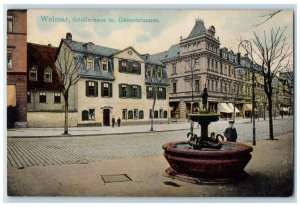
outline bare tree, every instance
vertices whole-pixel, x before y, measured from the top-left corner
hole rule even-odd
[[[166,75],[164,70],[161,67],[157,69],[153,69],[155,68],[154,66],[151,70],[151,67],[147,67],[146,72],[147,73],[149,69],[150,73],[145,75],[147,76],[146,79],[147,84],[146,89],[146,95],[148,99],[153,99],[152,106],[150,114],[151,120],[150,125],[151,123],[150,131],[154,131],[153,125],[154,123],[154,114],[156,102],[159,96],[161,98],[166,98],[166,94],[167,92],[165,87],[162,87],[166,85],[163,82],[164,79],[166,79]]]
[[[263,18],[263,20],[259,23],[255,25],[252,26],[257,27],[263,24],[271,19],[276,15],[282,11],[283,10],[277,10],[273,11],[269,13],[265,14],[259,17]]]
[[[252,41],[255,47],[253,49],[251,45],[251,47],[254,54],[250,51],[249,44],[243,44],[244,49],[248,52],[260,67],[258,68],[263,77],[264,86],[264,90],[267,97],[268,104],[269,110],[269,137],[272,141],[274,138],[273,126],[272,111],[272,98],[273,92],[272,83],[273,79],[277,76],[279,72],[289,67],[289,59],[293,52],[290,47],[284,34],[287,28],[281,29],[280,27],[276,30],[272,29],[270,33],[270,37],[268,38],[265,31],[262,38],[254,31],[254,38]],[[256,56],[254,59],[252,55]]]
[[[68,119],[69,99],[69,94],[71,86],[75,85],[78,81],[80,78],[77,72],[77,64],[74,58],[72,51],[68,48],[65,46],[63,44],[58,54],[56,61],[56,67],[60,77],[61,82],[63,86],[62,93],[64,98],[65,104],[65,114],[64,129],[64,133],[62,134],[67,135],[68,133]]]

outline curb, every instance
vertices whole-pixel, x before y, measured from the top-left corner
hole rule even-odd
[[[126,134],[124,135],[133,134],[137,134],[152,133],[156,133],[167,132],[174,131],[189,130],[189,128],[185,128],[187,129],[174,129],[159,131],[147,131],[133,132],[129,132],[111,133],[96,134],[92,134],[74,135],[58,135],[34,136],[7,136],[7,138],[63,138],[78,137],[82,137],[99,136],[115,135],[119,135]]]

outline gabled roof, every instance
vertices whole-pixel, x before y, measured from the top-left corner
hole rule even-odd
[[[119,52],[119,50],[102,46],[96,45],[94,45],[94,47],[93,51],[88,51],[86,47],[86,44],[88,43],[78,42],[78,41],[62,39],[62,41],[68,45],[72,51],[74,51],[84,53],[99,55],[108,57],[113,55],[118,52]]]
[[[28,73],[31,68],[34,68],[37,70],[37,75],[38,81],[29,81],[29,72],[28,74],[27,79],[28,83],[27,85],[28,89],[32,89],[53,90],[60,91],[63,87],[60,81],[60,79],[55,67],[55,59],[58,51],[56,47],[49,46],[30,43],[27,43],[27,69]],[[52,69],[52,82],[44,82],[44,70],[49,67]]]
[[[151,55],[149,57],[150,62],[152,62],[156,64],[163,64],[163,61],[170,59],[176,58],[181,56],[180,55],[181,48],[179,44],[174,44],[166,51]]]
[[[127,50],[131,50],[135,52],[142,60],[144,60],[143,56],[139,53],[131,46],[128,47],[122,50],[120,50],[113,55],[115,56],[122,53]]]
[[[196,36],[201,36],[207,33],[207,31],[204,25],[204,22],[201,20],[196,20],[196,22],[191,32],[188,37],[189,38],[198,37]]]

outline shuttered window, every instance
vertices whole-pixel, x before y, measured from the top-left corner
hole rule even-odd
[[[104,97],[112,97],[112,83],[102,82],[101,85],[101,96]]]
[[[98,82],[94,81],[86,81],[86,96],[90,97],[91,96],[97,97],[98,95]]]

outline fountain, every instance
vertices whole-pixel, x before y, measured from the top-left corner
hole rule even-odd
[[[219,134],[215,135],[214,131],[209,138],[208,134],[208,125],[212,122],[218,121],[220,114],[216,113],[209,113],[207,109],[207,98],[208,96],[206,87],[205,86],[202,96],[202,101],[203,107],[198,114],[187,114],[191,121],[198,122],[201,127],[201,135],[199,136],[193,133],[193,127],[191,127],[191,131],[186,136],[191,138],[187,141],[170,142],[163,145],[164,155],[170,166],[166,171],[168,176],[185,181],[196,183],[200,183],[205,180],[220,181],[228,181],[246,175],[244,168],[247,165],[251,158],[252,147],[244,144],[224,141],[224,137]],[[222,141],[218,140],[221,136]]]

